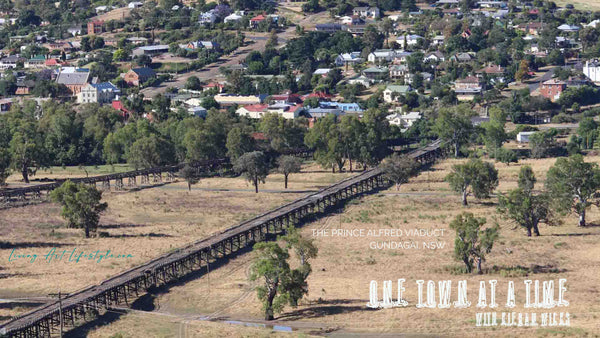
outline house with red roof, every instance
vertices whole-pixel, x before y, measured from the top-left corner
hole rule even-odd
[[[517,29],[522,31],[530,35],[539,35],[539,34],[543,27],[543,23],[539,22],[530,22],[528,23],[524,23],[517,25]]]
[[[267,15],[266,17],[264,14],[260,14],[250,19],[250,25],[252,28],[256,28],[259,24],[267,19]]]
[[[45,60],[45,66],[48,67],[62,66],[62,61],[59,59],[54,58],[50,58]]]
[[[493,80],[492,82],[497,81],[504,82],[505,78],[505,69],[502,67],[498,65],[491,65],[478,70],[476,73],[478,77],[483,78],[485,73],[486,77]]]
[[[254,132],[250,134],[250,137],[256,141],[267,141],[268,139],[268,138],[264,133],[260,132]]]
[[[315,97],[320,101],[326,101],[331,100],[334,96],[334,95],[326,93],[327,92],[313,92],[303,97],[303,100],[307,100],[305,99]]]
[[[131,114],[129,110],[126,108],[125,107],[121,101],[117,100],[113,100],[111,104],[112,108],[121,112],[121,116],[122,116],[126,119],[128,119],[129,118]]]
[[[207,91],[216,88],[218,93],[222,93],[223,91],[224,85],[216,82],[211,82],[207,84],[202,86],[203,91]]]

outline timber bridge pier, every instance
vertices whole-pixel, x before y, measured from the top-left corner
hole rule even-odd
[[[57,301],[36,308],[0,326],[0,336],[15,337],[50,337],[57,336],[62,325],[72,328],[89,319],[93,319],[93,314],[124,304],[128,305],[150,288],[171,283],[186,275],[204,268],[208,268],[210,264],[250,246],[258,241],[265,240],[265,236],[283,233],[287,227],[296,224],[306,216],[324,213],[332,206],[357,196],[390,185],[379,168],[374,168],[348,178],[321,190],[236,225],[216,234],[188,245],[176,251],[162,255],[146,263],[130,269],[103,281],[97,285],[91,286],[71,294],[61,300],[61,304]],[[440,140],[406,154],[422,165],[430,164],[445,154]]]

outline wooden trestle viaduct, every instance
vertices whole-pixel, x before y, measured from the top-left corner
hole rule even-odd
[[[72,182],[83,183],[93,185],[100,183],[100,187],[104,190],[111,190],[111,181],[115,190],[121,190],[138,186],[138,184],[159,184],[163,182],[169,182],[174,180],[176,174],[186,163],[176,165],[156,167],[152,168],[97,176],[81,178],[69,178]],[[6,189],[0,190],[0,207],[12,206],[16,204],[31,201],[40,201],[47,200],[47,195],[53,190],[59,187],[65,180],[63,179],[52,183],[36,185],[20,188]],[[190,162],[189,165],[195,168],[201,173],[214,173],[220,170],[228,169],[229,165],[228,159],[218,159]],[[282,155],[289,154],[301,157],[307,157],[312,155],[312,151],[305,149],[295,149],[281,153]]]
[[[264,239],[268,235],[283,233],[287,226],[296,224],[306,216],[324,213],[332,206],[361,194],[390,185],[379,168],[374,168],[348,178],[328,187],[229,228],[219,233],[193,243],[176,251],[163,255],[144,264],[125,271],[98,284],[73,293],[62,299],[61,306],[58,301],[44,305],[17,317],[0,326],[0,337],[3,333],[8,337],[50,337],[58,334],[61,323],[68,327],[74,327],[91,316],[94,311],[103,311],[120,304],[128,304],[143,294],[151,287],[165,285],[202,268],[208,268],[210,264]],[[423,165],[432,163],[445,154],[440,141],[435,141],[427,146],[415,150],[407,155]]]
[[[168,182],[174,180],[176,173],[186,164],[177,164],[179,165],[157,167],[146,169],[104,175],[80,178],[69,178],[74,182],[95,185],[99,182],[103,190],[110,189],[112,180],[115,190],[121,190],[127,187],[134,187],[138,184],[157,184],[163,182],[163,179]],[[65,180],[58,180],[55,182],[46,184],[34,185],[26,187],[0,190],[0,206],[5,205],[10,205],[16,202],[20,202],[40,200],[44,200],[51,191],[59,187]],[[199,170],[205,172],[212,172],[225,167],[229,163],[227,159],[216,159],[190,163],[190,165]]]

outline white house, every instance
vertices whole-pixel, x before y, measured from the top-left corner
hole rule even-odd
[[[236,22],[240,20],[243,16],[237,13],[232,13],[224,18],[224,23],[232,22]]]
[[[73,36],[76,36],[81,35],[82,31],[81,26],[75,26],[68,28],[67,32]]]
[[[300,105],[278,104],[273,105],[259,104],[255,104],[251,105],[246,105],[241,107],[236,110],[236,114],[241,116],[245,116],[256,119],[261,118],[268,113],[275,113],[281,116],[286,119],[293,119],[299,117],[300,113],[304,111],[304,108]]]
[[[528,131],[530,132],[521,132],[517,134],[517,142],[522,143],[528,143],[530,139],[531,135],[535,134],[537,132],[533,131]]]
[[[217,17],[213,10],[210,10],[210,11],[202,13],[199,14],[199,18],[198,22],[201,24],[205,25],[214,23],[216,21]]]
[[[383,92],[383,98],[386,103],[391,103],[395,101],[395,96],[405,94],[411,91],[411,87],[408,85],[388,85],[384,91]]]
[[[339,18],[340,23],[346,25],[351,24],[353,22],[353,18],[350,16],[343,16]]]
[[[102,104],[111,103],[116,96],[120,93],[120,90],[110,82],[103,82],[105,83],[89,84],[82,87],[81,91],[77,95],[77,103],[97,103]]]
[[[445,59],[444,54],[439,51],[435,51],[435,52],[430,53],[425,56],[423,62],[427,63],[428,62],[443,62]]]
[[[258,118],[262,118],[265,113],[268,106],[269,105],[263,104],[253,104],[251,105],[245,105],[240,107],[236,110],[236,114],[247,117],[256,119]]]
[[[591,61],[593,62],[587,61],[583,67],[583,74],[591,80],[591,81],[596,82],[600,82],[600,63],[596,60]]]
[[[11,55],[0,59],[0,70],[4,70],[12,68],[16,68],[19,61],[23,61],[23,59],[16,55]]]
[[[380,9],[377,7],[355,7],[353,10],[353,15],[356,15],[362,17],[376,19],[380,17],[381,16]]]
[[[433,37],[432,44],[435,45],[443,45],[445,40],[445,37],[442,35],[437,35]]]
[[[14,25],[18,19],[16,18],[12,18],[6,19],[4,18],[0,18],[0,25],[8,25],[6,24]]]
[[[367,58],[370,63],[384,62],[388,62],[392,61],[395,57],[397,53],[393,50],[389,49],[380,49],[374,51],[369,54]]]
[[[360,57],[361,52],[353,52],[349,53],[344,53],[337,56],[335,60],[335,64],[340,67],[343,66],[358,64],[363,63],[364,59]]]
[[[367,88],[369,88],[371,86],[372,80],[363,75],[362,75],[349,79],[347,82],[350,84],[354,85],[359,84],[364,86]]]
[[[396,125],[400,127],[404,130],[410,128],[415,122],[419,120],[422,116],[420,112],[411,112],[407,114],[396,113],[386,116],[386,118],[390,125]]]
[[[423,37],[419,35],[410,34],[410,35],[403,36],[399,36],[395,42],[403,48],[407,48],[404,46],[405,38],[407,46],[413,46],[417,44],[419,40],[423,39]]]
[[[143,3],[141,2],[132,2],[128,3],[128,8],[133,9],[138,8],[143,6]]]
[[[575,32],[581,29],[579,28],[581,27],[574,25],[563,24],[559,26],[558,25],[557,29],[564,32]]]
[[[596,19],[592,21],[588,24],[584,24],[584,26],[589,27],[596,28],[597,26],[600,22],[600,20],[598,19]]]
[[[102,5],[104,6],[99,6],[95,7],[95,11],[97,14],[105,12],[108,10],[108,6]]]
[[[332,70],[329,68],[317,68],[313,73],[313,75],[318,75],[325,76]]]

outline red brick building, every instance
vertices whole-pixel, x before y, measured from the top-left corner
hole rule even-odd
[[[541,95],[549,99],[554,102],[559,98],[563,91],[568,87],[566,82],[554,79],[552,79],[542,83],[540,90]]]
[[[139,86],[148,80],[156,77],[156,73],[150,68],[146,67],[136,68],[130,70],[124,75],[124,79],[127,84],[131,86]]]
[[[103,32],[104,21],[89,21],[87,25],[87,34],[90,35],[99,34]]]

